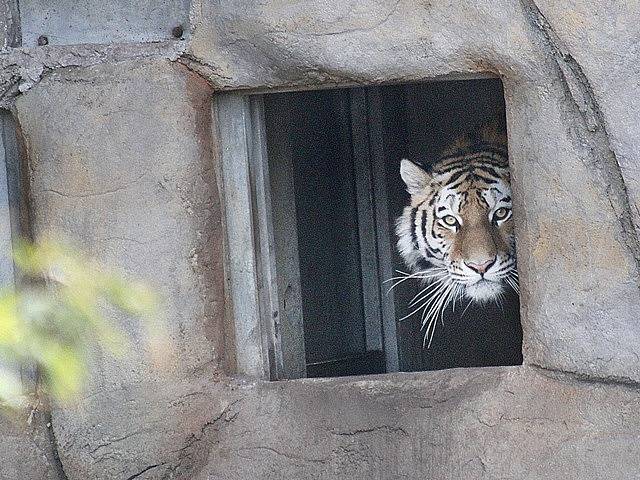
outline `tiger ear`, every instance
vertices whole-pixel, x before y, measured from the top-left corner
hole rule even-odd
[[[407,191],[412,195],[423,193],[430,185],[432,178],[425,170],[411,161],[406,159],[402,159],[400,167],[400,175],[407,187]]]

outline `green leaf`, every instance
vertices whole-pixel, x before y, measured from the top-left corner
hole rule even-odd
[[[41,374],[41,388],[56,401],[67,401],[80,392],[88,373],[90,353],[97,349],[115,356],[123,356],[131,349],[132,339],[121,326],[112,321],[113,313],[118,310],[128,315],[128,323],[138,317],[142,327],[131,330],[145,332],[150,345],[165,345],[165,353],[170,350],[159,322],[158,300],[154,292],[143,283],[129,279],[116,272],[108,271],[62,244],[47,239],[37,244],[21,241],[14,248],[15,263],[24,279],[15,290],[0,291],[0,355],[18,364],[37,366]],[[16,406],[26,398],[18,377],[9,370],[0,372],[0,404]]]

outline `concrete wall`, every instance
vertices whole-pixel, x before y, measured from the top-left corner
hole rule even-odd
[[[87,394],[76,405],[55,407],[43,454],[25,457],[8,447],[19,437],[30,453],[39,433],[3,427],[1,477],[39,478],[98,479],[167,478],[227,479],[402,478],[636,478],[638,474],[640,313],[638,221],[640,201],[637,59],[635,44],[640,16],[637,5],[623,2],[481,0],[449,3],[400,0],[273,2],[200,0],[191,3],[186,40],[145,43],[10,48],[0,52],[2,105],[13,109],[29,168],[31,226],[36,236],[52,230],[74,237],[94,256],[147,279],[165,294],[175,354],[169,368],[156,369],[137,352],[121,362],[97,355]],[[224,376],[226,335],[223,257],[223,201],[218,193],[217,156],[210,106],[215,90],[255,90],[414,81],[489,72],[501,76],[505,85],[522,291],[525,366],[392,375],[362,379],[306,380],[274,383]],[[112,23],[91,17],[92,39],[107,42],[148,40],[116,31]],[[60,43],[74,44],[74,34]]]

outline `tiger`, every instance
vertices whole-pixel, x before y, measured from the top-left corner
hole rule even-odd
[[[474,136],[464,134],[443,151],[428,169],[404,158],[400,163],[400,175],[410,196],[410,201],[396,221],[397,249],[409,271],[401,272],[400,282],[414,278],[421,282],[421,289],[409,304],[411,312],[404,319],[420,312],[422,316],[422,330],[426,327],[423,344],[431,345],[438,317],[442,320],[444,312],[450,303],[465,300],[469,303],[501,302],[509,288],[519,295],[519,284],[516,261],[516,249],[512,215],[512,198],[506,136],[493,127],[486,127]]]

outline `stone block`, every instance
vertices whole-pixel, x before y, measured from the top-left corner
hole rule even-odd
[[[174,407],[172,403],[221,372],[224,306],[221,217],[213,159],[210,120],[211,90],[203,80],[180,65],[161,61],[146,63],[132,62],[84,69],[55,72],[17,101],[16,112],[29,162],[33,235],[58,234],[80,246],[88,255],[149,283],[163,298],[162,319],[172,343],[172,351],[162,352],[164,365],[155,365],[145,353],[145,343],[139,324],[122,315],[113,314],[112,319],[122,325],[135,338],[125,358],[115,358],[96,352],[91,377],[84,398],[101,407],[84,409],[81,415],[72,407],[56,409],[52,417],[68,478],[126,478],[149,465],[169,462],[189,436],[198,414]],[[102,443],[115,442],[114,437],[121,437],[116,450],[94,461]],[[141,442],[138,432],[149,432],[148,441]]]
[[[243,385],[237,387],[236,398],[221,414],[217,404],[215,420],[207,435],[212,446],[208,466],[195,478],[199,480],[374,479],[431,478],[436,479],[469,479],[492,478],[521,480],[554,479],[581,480],[605,478],[628,479],[637,477],[639,462],[640,397],[636,388],[603,384],[589,384],[526,367],[499,367],[480,369],[458,369],[436,372],[350,379],[322,379]]]

